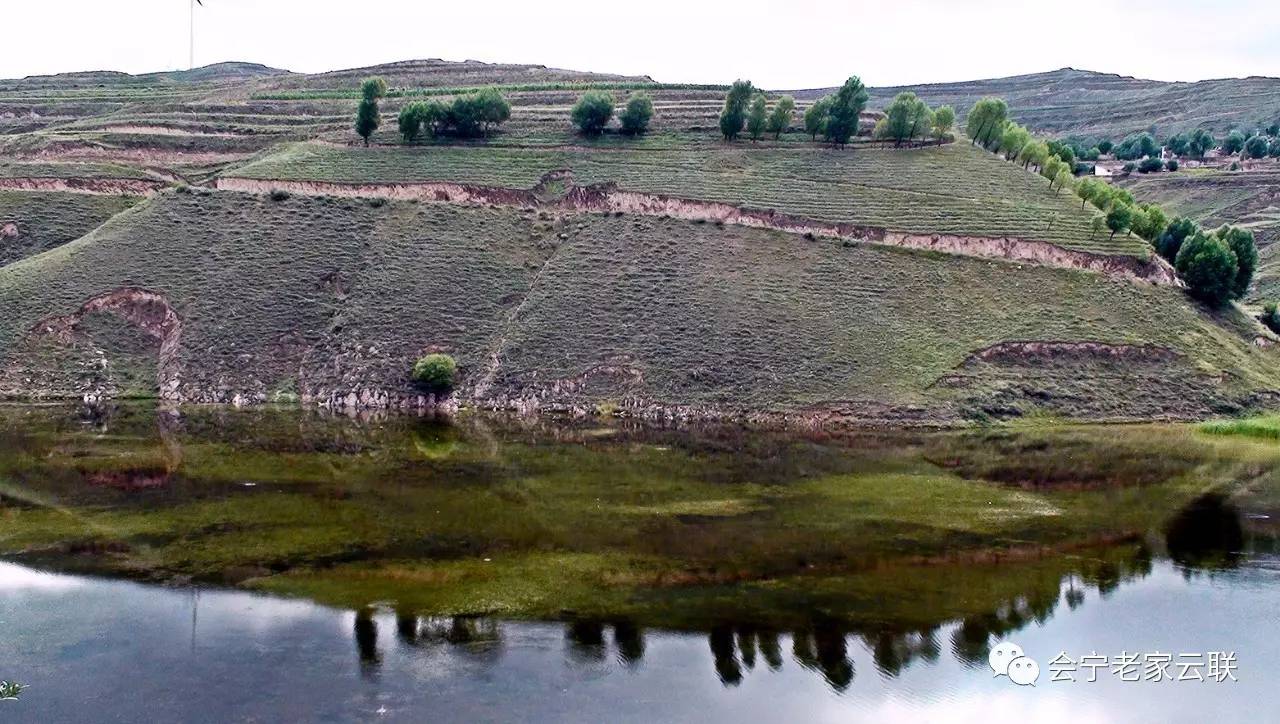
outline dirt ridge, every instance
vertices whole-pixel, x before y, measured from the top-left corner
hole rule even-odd
[[[146,196],[153,195],[166,185],[165,182],[139,179],[103,178],[63,178],[41,177],[23,177],[19,178],[0,178],[0,190],[66,192],[105,195],[123,195]]]
[[[1094,272],[1114,279],[1168,286],[1183,286],[1172,267],[1155,255],[1146,260],[1128,256],[1095,254],[1067,249],[1049,242],[1012,237],[991,237],[901,232],[871,226],[821,221],[773,210],[757,209],[721,202],[688,199],[672,196],[620,190],[615,183],[575,186],[566,170],[551,171],[533,190],[444,182],[361,184],[315,181],[292,181],[221,177],[214,182],[218,190],[258,193],[281,191],[303,195],[426,201],[472,206],[506,206],[580,212],[624,213],[720,223],[967,256]],[[566,183],[566,191],[556,198],[539,193],[549,179]]]

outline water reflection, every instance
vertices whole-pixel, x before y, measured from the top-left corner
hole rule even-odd
[[[1166,546],[1170,557],[1186,569],[1188,576],[1195,570],[1218,571],[1235,567],[1240,561],[1245,545],[1245,536],[1241,513],[1222,493],[1210,493],[1196,499],[1173,518],[1166,531]]]
[[[302,598],[342,611],[338,641],[343,664],[369,686],[392,686],[409,661],[436,672],[442,659],[475,673],[527,655],[528,646],[511,640],[540,625],[498,621],[478,614],[499,609],[542,624],[552,637],[538,649],[576,675],[646,675],[671,634],[697,648],[695,675],[716,690],[740,695],[777,676],[798,677],[845,696],[940,668],[984,669],[992,645],[1110,605],[1161,566],[1191,578],[1237,571],[1252,551],[1275,550],[1274,537],[1242,511],[1260,507],[1233,485],[1243,471],[1280,465],[1260,451],[1241,461],[1178,428],[943,433],[756,433],[738,428],[658,429],[496,421],[481,416],[455,422],[388,418],[375,424],[294,411],[174,411],[123,408],[63,414],[0,411],[0,552],[39,567],[145,577],[168,584],[240,585]]]
[[[856,687],[858,670],[852,653],[856,646],[868,652],[876,673],[885,680],[896,679],[914,667],[939,665],[948,641],[951,658],[965,667],[985,669],[992,646],[1032,626],[1043,627],[1056,616],[1061,605],[1074,612],[1086,603],[1090,593],[1101,602],[1123,586],[1148,577],[1153,572],[1153,555],[1145,545],[1135,544],[1122,549],[1086,552],[1063,574],[1046,577],[1039,574],[1039,562],[1012,565],[1024,568],[1026,581],[992,609],[956,618],[945,617],[913,627],[890,621],[862,621],[854,610],[841,617],[813,614],[803,626],[781,631],[750,621],[712,625],[703,633],[715,677],[724,688],[737,688],[757,671],[782,672],[788,651],[793,667],[819,677],[831,691],[842,694]],[[521,625],[481,616],[420,616],[402,608],[383,611],[373,606],[356,610],[352,631],[361,674],[375,678],[385,659],[379,643],[379,616],[394,623],[395,639],[403,649],[427,654],[444,647],[473,660],[494,663],[502,656],[507,628]],[[635,620],[576,618],[561,623],[567,664],[598,666],[613,660],[632,672],[642,670],[651,631]],[[919,617],[910,608],[901,610],[902,618]],[[1205,501],[1197,501],[1194,510],[1202,510]]]

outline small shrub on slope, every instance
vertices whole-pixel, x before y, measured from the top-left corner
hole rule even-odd
[[[423,388],[432,392],[446,392],[453,388],[455,381],[457,366],[455,361],[450,355],[437,353],[427,355],[419,359],[415,364],[412,371],[412,379]]]

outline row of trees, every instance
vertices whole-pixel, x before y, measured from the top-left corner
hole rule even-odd
[[[1131,233],[1149,242],[1160,255],[1172,263],[1194,297],[1215,306],[1240,298],[1246,293],[1257,266],[1258,258],[1254,235],[1246,229],[1224,226],[1213,232],[1202,231],[1190,219],[1178,218],[1171,221],[1158,205],[1138,203],[1130,192],[1093,177],[1074,181],[1075,150],[1068,144],[1036,139],[1030,131],[1008,118],[1008,107],[1002,99],[986,98],[977,102],[968,114],[966,128],[974,144],[979,144],[1011,162],[1021,162],[1024,168],[1035,167],[1039,174],[1049,180],[1049,188],[1059,194],[1064,188],[1072,188],[1081,201],[1081,209],[1091,203],[1098,211],[1091,220],[1094,234],[1109,230],[1112,238],[1119,233]],[[1139,138],[1134,145],[1142,146]]]
[[[613,118],[615,107],[613,94],[606,90],[587,91],[575,104],[571,110],[571,120],[584,135],[599,135]],[[653,103],[649,96],[643,93],[637,93],[630,96],[619,118],[622,133],[629,135],[639,135],[647,130],[654,112]]]
[[[740,80],[734,82],[728,91],[719,121],[719,129],[725,140],[734,141],[745,131],[754,142],[769,133],[776,139],[792,125],[797,104],[791,95],[783,95],[770,107],[764,93],[754,87],[750,80]],[[837,91],[814,102],[804,113],[803,120],[805,131],[815,141],[820,135],[825,140],[839,146],[845,145],[859,130],[861,113],[865,110],[869,95],[862,81],[856,76],[851,76]]]
[[[1113,154],[1116,159],[1137,162],[1147,158],[1160,158],[1162,149],[1179,158],[1203,159],[1215,147],[1224,157],[1238,154],[1247,159],[1260,159],[1268,156],[1280,158],[1280,133],[1271,133],[1272,130],[1280,131],[1275,125],[1264,132],[1245,133],[1237,130],[1232,131],[1219,141],[1212,133],[1204,129],[1197,129],[1188,133],[1179,133],[1168,136],[1162,144],[1149,132],[1132,134],[1116,145],[1106,138],[1091,146],[1078,139],[1069,139],[1061,143],[1071,148],[1076,156],[1083,161],[1095,161],[1102,155]]]
[[[885,109],[885,117],[878,122],[874,132],[875,137],[895,141],[895,146],[899,146],[904,142],[911,143],[917,137],[925,139],[931,136],[939,141],[945,141],[950,138],[955,119],[954,108],[945,105],[933,111],[924,101],[911,92],[899,93]]]
[[[436,100],[411,102],[403,107],[398,118],[399,131],[406,141],[414,141],[425,133],[430,136],[445,135],[467,138],[486,136],[492,128],[508,120],[511,112],[510,104],[496,88],[487,88],[473,93],[457,96],[449,103]],[[371,135],[382,125],[378,102],[386,95],[387,85],[383,79],[374,76],[363,81],[361,87],[361,100],[357,108],[355,130],[368,147]]]
[[[398,121],[399,131],[406,142],[412,142],[425,133],[428,137],[451,136],[461,138],[471,138],[487,136],[491,129],[510,119],[511,108],[509,103],[496,88],[487,88],[473,93],[457,96],[448,104],[438,100],[417,101],[406,104],[400,112]]]

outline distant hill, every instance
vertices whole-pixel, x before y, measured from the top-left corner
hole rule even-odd
[[[652,83],[652,79],[647,76],[630,76],[550,68],[545,65],[489,63],[474,60],[450,61],[438,59],[404,61],[316,74],[298,75],[276,78],[261,84],[262,89],[325,89],[355,86],[365,77],[380,76],[392,87],[467,87],[487,85],[515,85],[537,83],[621,82]]]
[[[173,82],[184,83],[199,83],[247,80],[276,76],[293,75],[290,71],[255,63],[227,61],[187,70],[163,71],[135,75],[118,71],[86,71],[30,76],[19,79],[0,79],[0,89],[8,90],[65,89],[86,88],[106,86],[153,85]]]
[[[964,82],[871,88],[870,107],[882,107],[903,90],[914,92],[933,106],[951,104],[962,117],[977,99],[987,96],[1003,97],[1009,104],[1014,118],[1034,130],[1059,136],[1074,135],[1117,138],[1136,132],[1154,130],[1158,137],[1202,127],[1219,134],[1235,128],[1258,128],[1280,121],[1280,78],[1256,77],[1199,81],[1191,83],[1157,81],[1069,68],[1049,72]],[[818,98],[835,89],[807,89],[793,92],[798,99]]]

